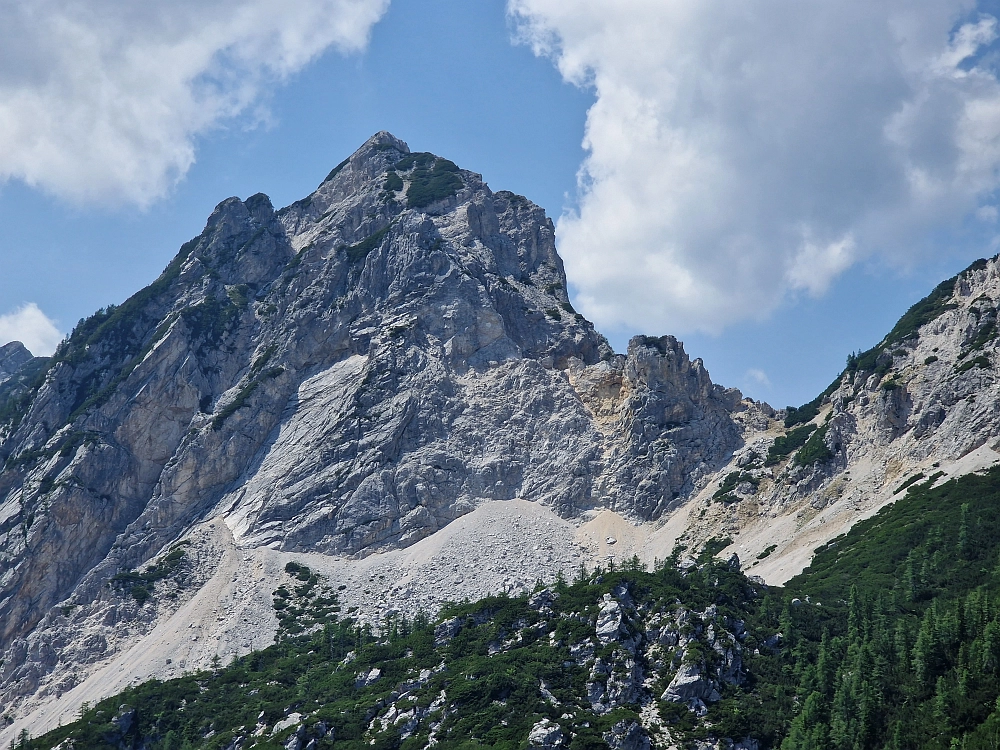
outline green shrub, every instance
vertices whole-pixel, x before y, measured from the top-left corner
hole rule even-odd
[[[778,437],[769,449],[765,462],[765,466],[771,466],[777,464],[791,453],[804,445],[812,433],[817,429],[815,425],[807,424],[793,429],[783,436]]]
[[[767,547],[760,553],[756,557],[757,560],[762,560],[768,557],[777,549],[777,545],[772,544]]]
[[[824,391],[811,401],[799,407],[786,406],[785,428],[791,428],[798,424],[802,424],[812,421],[818,414],[824,402],[839,386],[842,378],[839,375]]]
[[[982,355],[955,366],[956,373],[964,373],[976,367],[983,369],[990,369],[992,365],[988,357]]]
[[[336,176],[346,167],[349,162],[349,157],[340,163],[332,169],[324,179],[323,183],[327,182],[331,180]]]
[[[750,474],[738,470],[728,474],[725,478],[719,489],[713,494],[713,499],[724,502],[731,502],[736,500],[737,498],[731,494],[740,483],[749,483],[756,489],[759,485],[759,480]]]
[[[403,189],[404,185],[403,181],[395,171],[387,172],[384,188],[387,192],[395,192]]]
[[[413,171],[408,177],[410,183],[406,193],[407,205],[411,208],[423,208],[435,202],[455,195],[464,185],[459,169],[453,162],[425,153],[417,153],[406,156],[396,164],[396,169],[403,172]]]
[[[110,587],[119,591],[126,592],[141,604],[148,600],[152,596],[156,583],[171,577],[175,577],[185,556],[182,542],[171,548],[166,555],[155,561],[143,571],[127,571],[121,572],[112,577],[109,583]]]
[[[963,359],[973,352],[981,349],[988,343],[996,339],[998,335],[996,319],[991,319],[978,331],[976,336],[967,346],[957,359]]]
[[[344,248],[348,259],[351,264],[355,264],[362,260],[373,250],[380,246],[393,225],[391,224],[375,232],[371,235],[363,240],[353,245]]]
[[[918,472],[918,473],[906,479],[903,483],[893,490],[894,495],[899,493],[905,490],[912,485],[925,477],[924,472]]]
[[[834,453],[829,449],[825,442],[825,438],[828,431],[828,425],[824,425],[816,430],[811,434],[798,452],[795,457],[795,463],[804,466],[828,460],[834,457]]]
[[[240,309],[245,308],[249,300],[249,286],[245,283],[228,287],[226,291],[229,299],[236,308]]]
[[[239,409],[247,405],[250,397],[264,381],[276,378],[285,372],[283,367],[274,367],[260,373],[257,377],[246,382],[231,402],[213,417],[212,424],[212,429],[217,431],[221,429],[224,422]]]

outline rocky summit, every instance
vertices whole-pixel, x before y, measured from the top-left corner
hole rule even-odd
[[[835,713],[864,693],[859,675],[904,675],[909,704],[947,715],[941,680],[932,706],[925,649],[912,621],[952,575],[966,587],[940,607],[976,607],[975,624],[936,658],[941,678],[973,691],[961,670],[975,649],[993,649],[992,607],[974,600],[988,583],[1000,442],[997,366],[1000,261],[984,259],[932,291],[875,348],[849,356],[845,370],[811,403],[778,411],[716,384],[674,336],[636,336],[621,355],[571,305],[550,219],[526,198],[490,188],[475,174],[381,132],[333,170],[311,196],[276,211],[265,195],[223,201],[150,287],[81,321],[50,358],[34,357],[17,341],[0,349],[0,744],[42,734],[84,715],[59,747],[327,747],[346,731],[354,747],[421,748],[480,736],[504,705],[503,747],[724,748],[876,747],[890,725],[864,728]],[[279,660],[348,679],[327,695],[271,691]],[[167,730],[158,685],[183,686],[193,725]],[[225,732],[214,723],[228,680],[248,690]],[[876,648],[895,642],[892,673],[845,644],[864,637]],[[451,677],[455,672],[498,687],[480,707]],[[143,705],[92,708],[125,693]],[[934,505],[960,498],[961,523]],[[887,710],[886,719],[913,733],[918,725]],[[841,664],[820,676],[809,664],[820,658]],[[914,507],[934,523],[915,536]],[[849,544],[864,565],[834,549]]]

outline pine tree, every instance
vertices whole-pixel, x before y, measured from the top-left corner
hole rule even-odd
[[[908,601],[915,601],[918,592],[920,588],[920,583],[916,569],[916,556],[915,551],[911,549],[907,557],[904,570],[903,581],[904,592]]]
[[[905,620],[901,618],[897,621],[894,636],[894,648],[895,666],[897,670],[908,671],[910,667],[910,634]]]
[[[996,675],[1000,669],[1000,623],[995,618],[985,626],[983,635],[982,660],[981,668],[984,673]]]
[[[856,585],[851,586],[848,605],[848,638],[851,645],[855,644],[859,642],[861,638],[861,605],[859,593]]]
[[[834,677],[835,673],[835,664],[830,651],[831,650],[829,633],[828,629],[824,628],[820,645],[818,651],[816,661],[816,690],[825,697],[831,697]]]
[[[932,706],[935,719],[944,727],[948,726],[949,718],[949,702],[947,685],[944,676],[937,678]]]
[[[961,506],[961,517],[958,538],[958,542],[957,549],[958,553],[961,558],[968,559],[970,548],[968,524],[969,504],[964,502]]]
[[[780,750],[823,750],[827,745],[826,737],[828,730],[825,723],[825,698],[819,692],[812,692],[805,701],[802,709],[792,722],[787,736],[780,746]]]
[[[925,686],[929,684],[929,680],[933,676],[936,644],[936,638],[933,608],[928,608],[925,612],[913,649],[911,663],[917,680],[920,685]]]

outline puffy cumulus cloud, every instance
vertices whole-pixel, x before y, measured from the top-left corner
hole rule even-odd
[[[997,187],[1000,162],[1000,84],[989,62],[998,22],[964,0],[846,0],[834,3],[804,3],[797,0],[740,3],[706,0],[508,0],[518,35],[541,55],[549,55],[567,80],[593,89],[597,98],[587,116],[578,207],[559,220],[560,245],[581,309],[604,327],[716,331],[733,320],[764,317],[789,293],[821,294],[844,269],[876,252],[906,263],[926,249],[931,232],[971,217],[992,223],[998,214],[989,197]]]
[[[63,338],[56,325],[35,303],[28,303],[10,313],[0,315],[0,345],[19,340],[35,356],[50,356]]]
[[[0,1],[0,179],[14,178],[76,202],[136,203],[143,206],[163,195],[189,169],[195,158],[194,138],[222,121],[250,110],[266,87],[294,73],[331,46],[347,54],[365,47],[370,29],[384,13],[390,0],[147,0],[136,4],[114,0],[34,0],[30,2]]]

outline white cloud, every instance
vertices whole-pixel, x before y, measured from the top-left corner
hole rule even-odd
[[[927,252],[929,235],[975,214],[1000,184],[1000,84],[982,52],[998,38],[997,21],[966,0],[845,0],[835,3],[805,3],[794,0],[734,4],[718,0],[508,0],[521,39],[552,58],[567,81],[594,88],[596,100],[587,117],[578,209],[564,215],[557,226],[561,249],[581,310],[605,328],[713,332],[736,320],[765,317],[790,292],[823,293],[839,273],[876,252],[896,262],[909,262]]]
[[[50,356],[63,337],[56,326],[55,322],[46,316],[42,310],[34,303],[28,303],[12,312],[0,316],[0,345],[19,340],[35,356]]]
[[[771,386],[771,382],[765,371],[757,368],[751,368],[746,371],[745,376],[746,380],[758,386],[767,388]]]
[[[389,0],[149,0],[135,4],[112,0],[37,0],[0,3],[0,179],[17,179],[73,201],[147,204],[163,195],[191,167],[195,157],[194,137],[231,118],[249,111],[267,87],[296,72],[331,46],[346,54],[364,48],[371,28],[388,8]]]

